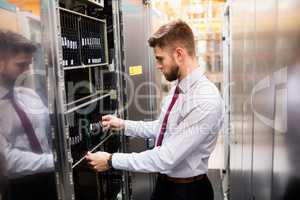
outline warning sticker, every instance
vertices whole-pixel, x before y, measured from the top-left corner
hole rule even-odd
[[[138,66],[130,66],[129,69],[129,75],[131,76],[138,75],[142,74],[142,66],[140,65]]]

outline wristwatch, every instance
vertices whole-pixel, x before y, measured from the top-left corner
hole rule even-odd
[[[107,164],[109,168],[109,169],[113,169],[112,162],[112,158],[113,154],[112,153],[109,157],[108,161],[107,159]]]

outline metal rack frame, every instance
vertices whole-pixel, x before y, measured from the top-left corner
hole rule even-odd
[[[73,179],[73,168],[77,166],[84,159],[81,159],[74,164],[73,161],[71,151],[71,146],[69,140],[69,130],[68,126],[67,115],[81,108],[111,95],[110,93],[105,94],[91,100],[68,110],[68,106],[72,105],[78,101],[82,101],[91,97],[94,97],[100,94],[100,92],[69,103],[66,102],[66,96],[64,78],[64,72],[67,70],[74,69],[98,67],[108,65],[108,49],[106,28],[104,28],[105,32],[105,54],[106,62],[99,64],[65,67],[62,65],[62,58],[61,31],[59,12],[62,10],[66,11],[98,21],[104,22],[106,27],[106,20],[101,20],[59,7],[59,0],[49,0],[47,1],[41,1],[44,15],[44,44],[46,47],[45,56],[46,66],[48,70],[48,83],[52,83],[48,87],[48,92],[50,97],[49,104],[49,110],[52,120],[52,125],[51,129],[52,133],[54,153],[55,171],[58,195],[58,200],[75,200],[74,184]],[[115,54],[114,57],[116,67],[115,68],[116,71],[123,71],[122,66],[121,40],[120,18],[119,14],[120,10],[119,0],[112,0],[113,14],[113,30]],[[119,100],[118,104],[122,109],[124,104],[124,100],[122,91],[124,91],[124,82],[119,74],[118,79],[117,96]],[[123,199],[129,199],[128,174],[124,173],[123,179],[122,194]],[[109,140],[111,135],[108,135],[91,150],[93,151]],[[117,110],[118,115],[122,117],[124,116],[124,110]],[[124,144],[125,139],[122,135],[120,144]],[[121,145],[121,151],[125,151],[125,147]]]

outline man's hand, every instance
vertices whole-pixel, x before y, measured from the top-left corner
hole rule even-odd
[[[88,152],[86,156],[85,157],[89,164],[92,169],[95,170],[99,172],[103,172],[109,170],[109,167],[107,162],[111,156],[112,155],[106,152],[102,152],[98,151],[100,152],[92,153]]]
[[[106,115],[102,117],[102,125],[105,131],[105,129],[110,129],[116,131],[118,131],[124,129],[125,125],[124,124],[124,120],[111,115]]]

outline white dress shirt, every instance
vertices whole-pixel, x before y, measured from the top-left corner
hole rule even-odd
[[[218,133],[222,125],[224,109],[223,102],[218,90],[214,84],[207,79],[200,67],[191,72],[187,77],[180,81],[178,85],[180,90],[179,96],[169,115],[167,126],[162,145],[140,153],[113,153],[112,162],[113,167],[117,169],[141,172],[159,172],[167,175],[171,177],[185,178],[207,173],[208,169],[208,161],[216,143]],[[175,90],[175,86],[170,91],[162,108],[161,114],[157,120],[149,122],[125,120],[125,135],[130,136],[148,138],[158,138],[165,114],[173,96]]]
[[[27,136],[22,125],[19,117],[12,105],[11,100],[4,98],[8,91],[6,88],[0,87],[0,135],[1,139],[4,143],[3,149],[6,162],[7,172],[9,178],[15,178],[42,172],[49,172],[54,170],[54,166],[49,127],[50,120],[49,119],[49,113],[47,108],[43,103],[41,99],[34,90],[28,88],[20,87],[14,89],[15,100],[19,106],[26,114],[31,122],[38,140],[44,153],[40,154],[32,152]]]

